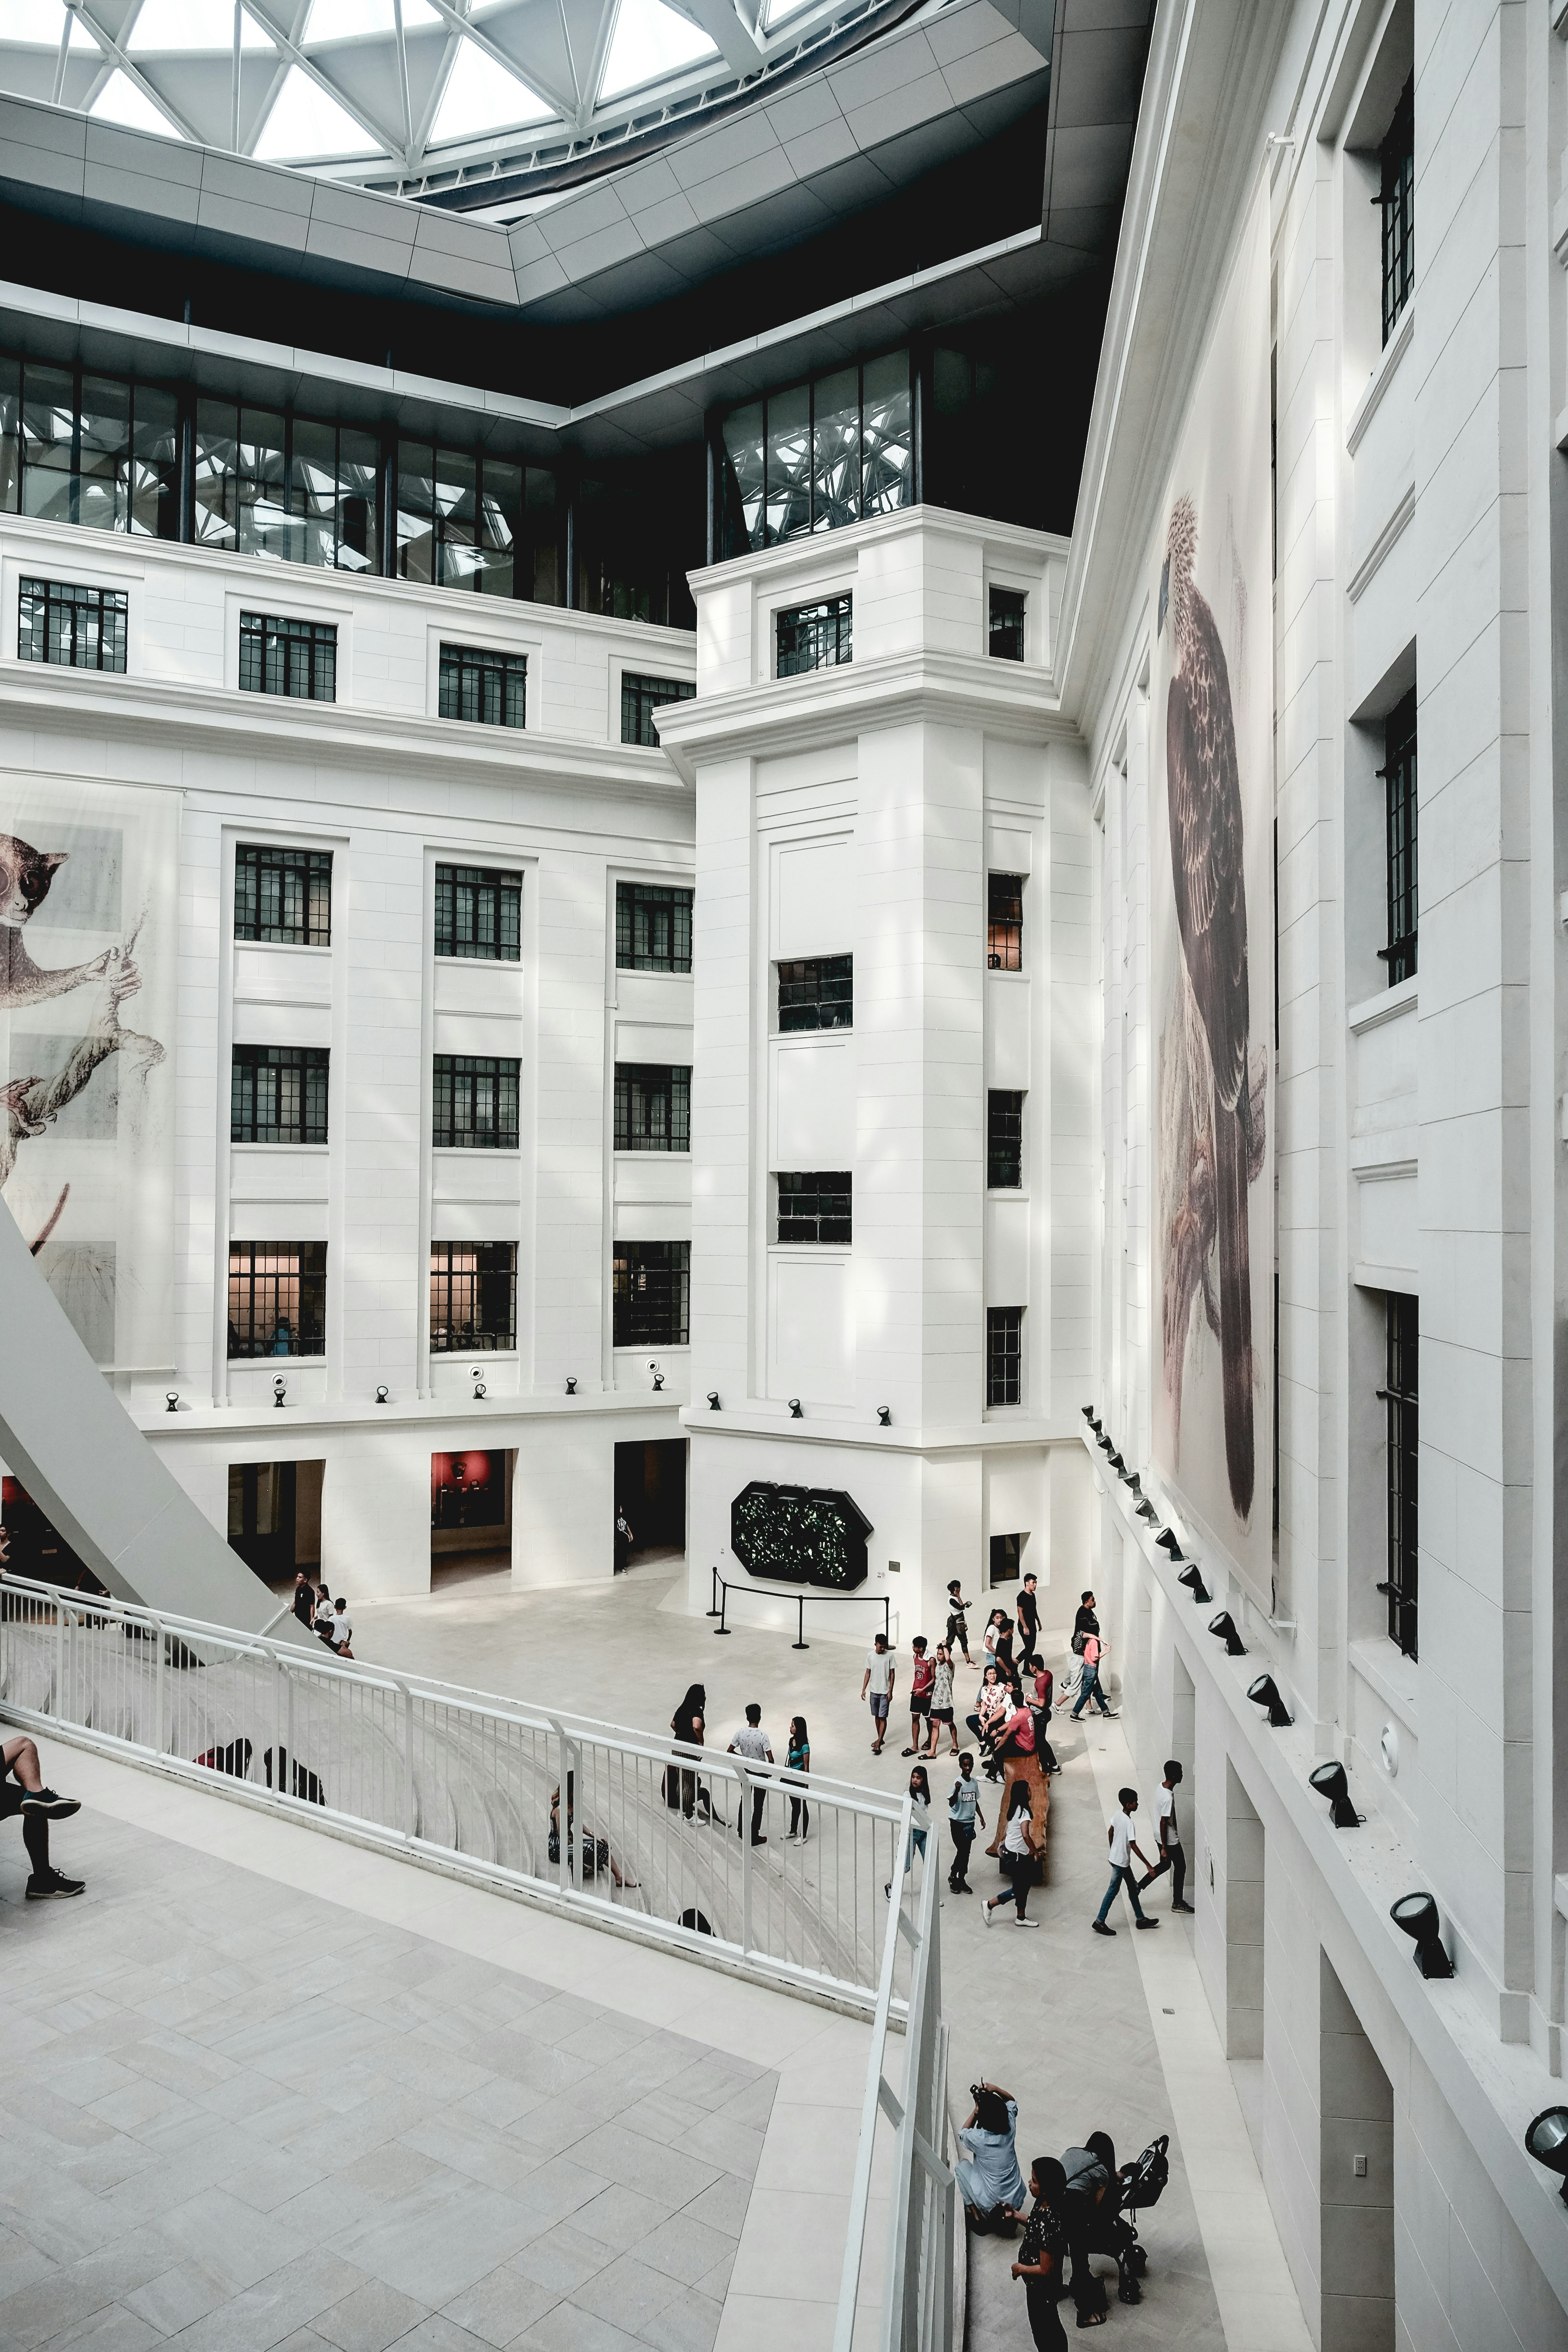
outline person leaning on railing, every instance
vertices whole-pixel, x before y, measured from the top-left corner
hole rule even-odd
[[[22,1819],[24,1843],[32,1867],[25,1893],[28,1901],[76,1896],[83,1893],[85,1881],[69,1879],[50,1865],[49,1821],[68,1818],[79,1811],[79,1801],[62,1797],[43,1783],[37,1747],[31,1738],[21,1735],[0,1745],[0,1821],[19,1813]]]

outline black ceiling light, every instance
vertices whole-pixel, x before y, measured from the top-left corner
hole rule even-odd
[[[1453,1976],[1452,1965],[1441,1941],[1439,1912],[1433,1897],[1428,1893],[1414,1893],[1397,1900],[1391,1907],[1390,1916],[1394,1924],[1415,1941],[1415,1962],[1419,1972],[1426,1979],[1446,1979]]]
[[[1184,1556],[1173,1528],[1164,1527],[1155,1540],[1159,1546],[1166,1549],[1173,1562],[1180,1562]]]
[[[1357,1811],[1350,1797],[1344,1765],[1336,1759],[1330,1759],[1315,1769],[1309,1776],[1309,1785],[1331,1804],[1333,1825],[1338,1829],[1361,1825],[1363,1819]]]
[[[1523,2144],[1527,2153],[1535,2160],[1560,2178],[1560,2193],[1564,2203],[1568,2205],[1568,2108],[1558,2105],[1544,2110],[1532,2120],[1524,2136]]]
[[[1221,1610],[1210,1622],[1207,1629],[1210,1634],[1224,1641],[1229,1656],[1247,1654],[1230,1612]]]
[[[1285,1708],[1273,1676],[1266,1673],[1257,1677],[1248,1689],[1247,1696],[1251,1702],[1267,1707],[1268,1722],[1271,1727],[1289,1727],[1294,1720]]]
[[[1201,1570],[1195,1561],[1187,1567],[1177,1580],[1180,1584],[1188,1590],[1194,1603],[1207,1603],[1215,1597],[1208,1591],[1204,1583]]]

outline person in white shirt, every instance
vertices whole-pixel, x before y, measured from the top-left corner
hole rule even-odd
[[[738,1729],[728,1746],[728,1751],[755,1762],[774,1762],[770,1740],[761,1727],[761,1706],[752,1702],[745,1708],[746,1723]],[[753,1783],[752,1790],[752,1845],[757,1845],[768,1842],[761,1831],[767,1797],[767,1783]],[[743,1835],[745,1825],[745,1793],[742,1786],[737,1822],[737,1835]]]
[[[340,1657],[353,1659],[352,1643],[353,1628],[346,1612],[346,1601],[341,1595],[333,1605],[333,1612],[326,1636],[331,1646]]]
[[[1006,1819],[998,1858],[1012,1885],[1012,1894],[989,1898],[981,1914],[985,1924],[991,1926],[994,1911],[1011,1900],[1016,1907],[1016,1926],[1031,1928],[1039,1924],[1026,1916],[1027,1895],[1034,1879],[1037,1849],[1035,1842],[1028,1781],[1020,1779],[1014,1781],[1008,1792]]]
[[[884,1633],[874,1636],[874,1647],[866,1656],[861,1698],[868,1695],[876,1733],[871,1752],[879,1755],[882,1749],[896,1676],[894,1661]]]
[[[1175,1790],[1184,1776],[1180,1761],[1172,1759],[1164,1764],[1164,1777],[1156,1799],[1160,1857],[1140,1883],[1140,1893],[1146,1890],[1155,1879],[1170,1871],[1173,1880],[1173,1911],[1193,1913],[1194,1907],[1184,1900],[1185,1864],[1175,1809]]]
[[[1108,1832],[1111,1876],[1099,1913],[1092,1924],[1095,1932],[1105,1937],[1118,1932],[1107,1924],[1107,1916],[1120,1888],[1124,1885],[1139,1928],[1158,1927],[1159,1920],[1147,1916],[1142,1910],[1137,1884],[1131,1871],[1131,1858],[1135,1854],[1147,1871],[1150,1864],[1133,1838],[1133,1819],[1139,1801],[1136,1790],[1124,1787],[1118,1791],[1119,1811]]]

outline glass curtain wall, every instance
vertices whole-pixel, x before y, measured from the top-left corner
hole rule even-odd
[[[911,504],[915,497],[913,411],[910,352],[903,350],[780,391],[730,413],[721,423],[715,457],[719,471],[718,552],[721,559],[890,512]]]
[[[560,599],[555,481],[551,472],[488,456],[404,440],[397,445],[397,576],[425,584],[552,604]]]
[[[380,445],[373,434],[232,403],[202,400],[195,406],[194,538],[201,544],[319,567],[373,572],[380,569],[377,495]]]
[[[67,368],[45,366],[0,356],[0,510],[62,523],[174,540],[179,536],[179,414],[175,395],[162,389]]]

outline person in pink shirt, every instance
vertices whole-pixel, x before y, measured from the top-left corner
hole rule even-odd
[[[1071,1711],[1071,1719],[1078,1719],[1091,1698],[1097,1701],[1102,1717],[1111,1717],[1116,1711],[1109,1708],[1099,1681],[1099,1668],[1103,1647],[1097,1632],[1085,1635],[1082,1655],[1079,1691],[1077,1702]]]
[[[935,1664],[927,1656],[928,1645],[926,1636],[915,1636],[911,1643],[912,1663],[910,1703],[911,1718],[910,1745],[902,1751],[905,1758],[920,1755],[930,1721],[931,1693],[935,1679]]]

